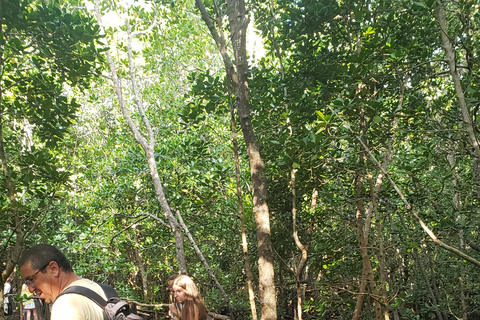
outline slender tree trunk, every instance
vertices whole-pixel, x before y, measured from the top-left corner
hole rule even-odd
[[[357,224],[357,233],[362,261],[362,272],[356,306],[352,320],[356,320],[360,319],[364,297],[366,293],[367,283],[370,284],[371,294],[374,301],[376,317],[377,320],[382,320],[382,315],[381,306],[379,302],[379,298],[377,286],[374,277],[366,242],[364,235],[363,228],[363,177],[361,176],[357,176],[356,192],[357,200],[357,216],[356,220]]]
[[[421,261],[421,257],[419,257],[418,253],[415,248],[414,250],[413,248],[412,252],[416,262],[416,264],[420,270],[425,281],[430,298],[433,306],[438,306],[438,301],[434,291],[429,277],[428,276],[424,266]],[[444,319],[441,312],[437,309],[435,312],[438,320],[444,320]]]
[[[480,159],[480,146],[476,136],[472,121],[472,117],[468,108],[463,90],[459,72],[458,71],[456,57],[456,53],[449,35],[443,0],[437,0],[435,6],[435,17],[439,25],[446,60],[447,60],[450,73],[454,86],[464,126],[468,136],[468,140],[474,152],[475,159],[472,160],[472,164],[473,168],[477,168],[477,164]],[[480,185],[476,185],[478,195],[480,196]],[[475,170],[474,170],[476,175],[479,173]]]
[[[377,208],[375,208],[377,219],[377,237],[379,244],[379,266],[380,282],[381,282],[380,286],[380,290],[382,299],[383,311],[385,320],[390,320],[389,310],[389,306],[387,288],[386,283],[387,285],[387,273],[385,265],[386,263],[384,242],[382,234],[383,232],[383,224],[378,216]]]
[[[392,311],[393,317],[393,319],[396,320],[400,320],[400,316],[397,309],[395,309]]]
[[[3,128],[3,108],[2,101],[3,93],[2,82],[0,81],[0,143],[0,147],[2,166],[2,171],[7,178],[8,166],[6,171],[4,165],[5,161],[4,160],[5,154],[4,156],[3,136],[2,132]],[[0,283],[2,287],[0,289],[0,306],[3,306],[4,302],[4,295],[3,291],[4,285],[7,279],[11,272],[7,274],[5,269],[0,275],[1,282]],[[4,35],[3,34],[3,27],[2,4],[2,0],[0,0],[0,34]],[[2,53],[0,56],[0,67],[4,66],[3,65],[3,48],[0,52]],[[0,311],[0,320],[4,320],[4,312]],[[1,72],[0,74],[0,78],[1,80]]]
[[[460,270],[461,272],[459,282],[460,280],[460,300],[462,308],[463,314],[462,320],[468,320],[468,303],[466,298],[465,289],[465,281],[466,277],[465,268],[464,262],[460,261]],[[460,230],[459,235],[459,236],[460,244],[459,242],[460,247],[464,249],[465,247],[463,230]]]
[[[232,104],[230,107],[230,113],[232,136],[233,149],[234,155],[236,184],[237,204],[238,212],[240,223],[242,243],[242,248],[244,260],[244,264],[247,281],[247,287],[249,298],[252,317],[252,320],[257,320],[257,315],[253,282],[253,276],[251,268],[246,229],[243,207],[243,201],[241,188],[240,169],[239,155],[238,146],[236,125],[234,108]]]
[[[376,319],[381,320],[382,316],[381,306],[378,300],[378,291],[373,272],[367,247],[368,243],[368,236],[365,232],[364,227],[364,199],[365,195],[364,191],[365,169],[366,153],[363,149],[359,154],[358,169],[356,179],[356,223],[357,235],[362,261],[362,272],[356,306],[353,315],[352,320],[356,320],[360,319],[364,298],[367,286],[367,281],[369,282],[372,295],[374,300]],[[363,142],[366,146],[366,128],[364,111],[362,107],[359,115],[360,119],[359,123],[360,129],[360,135]]]
[[[142,290],[143,298],[147,299],[148,293],[148,282],[146,268],[140,249],[141,245],[139,239],[139,234],[138,236],[139,231],[135,228],[134,229],[135,245],[133,249],[137,266],[141,277],[142,283]]]
[[[404,80],[401,78],[400,85],[400,92],[399,99],[393,122],[391,134],[390,138],[387,141],[387,145],[382,164],[382,170],[379,171],[375,184],[371,189],[371,199],[369,207],[367,211],[367,216],[364,231],[366,239],[364,240],[368,243],[368,238],[372,215],[376,217],[377,225],[377,237],[379,244],[379,270],[381,283],[379,288],[382,298],[382,304],[384,312],[384,320],[390,320],[388,296],[386,284],[387,284],[387,278],[385,266],[385,251],[383,237],[383,226],[382,219],[378,213],[377,207],[378,201],[378,196],[385,177],[384,171],[388,169],[393,153],[393,145],[395,138],[396,130],[398,126],[399,119],[398,114],[403,106],[405,89]]]
[[[138,97],[139,94],[136,85],[135,74],[133,64],[132,48],[131,47],[133,37],[128,20],[126,20],[128,40],[128,51],[130,74],[136,104],[136,108],[140,115],[143,123],[147,132],[148,140],[143,136],[133,121],[131,117],[122,93],[122,84],[117,74],[116,67],[109,49],[105,51],[110,69],[115,90],[122,113],[126,121],[136,140],[145,152],[151,175],[155,191],[156,197],[174,235],[177,261],[180,273],[187,273],[185,253],[184,248],[182,231],[166,199],[154,155],[155,139],[148,119],[145,115],[145,113]],[[101,17],[98,0],[95,0],[95,5],[98,24],[103,27]]]
[[[227,3],[227,10],[229,18],[232,37],[233,48],[238,81],[235,94],[238,108],[239,119],[247,149],[249,159],[253,192],[253,209],[255,216],[257,231],[257,243],[259,258],[258,262],[259,270],[259,292],[262,320],[273,320],[277,319],[275,284],[274,279],[273,252],[271,240],[270,219],[267,201],[267,185],[265,173],[265,166],[260,153],[259,145],[256,139],[251,120],[248,92],[248,64],[246,50],[246,32],[248,21],[245,10],[245,4],[243,0],[229,0]]]
[[[216,29],[201,0],[196,0],[197,6],[218,48],[224,62],[228,80],[235,88],[236,105],[238,110],[239,120],[247,150],[249,161],[253,191],[253,209],[255,217],[257,232],[257,239],[259,278],[259,296],[262,320],[275,320],[277,316],[273,261],[273,250],[271,240],[270,219],[267,201],[267,186],[265,172],[265,167],[254,132],[251,121],[250,107],[248,95],[248,64],[246,52],[246,30],[248,23],[244,0],[227,0],[227,13],[230,24],[231,38],[235,60],[234,65],[228,54],[226,43],[221,26],[221,18],[219,17],[219,24],[220,34]]]
[[[300,240],[298,233],[297,221],[296,190],[296,175],[295,177],[296,169],[292,168],[291,173],[292,204],[292,213],[293,235],[294,240],[297,247],[301,253],[300,260],[298,264],[294,269],[295,273],[296,285],[297,298],[295,318],[297,320],[301,320],[302,318],[303,301],[302,288],[302,276],[306,266],[308,258],[308,253],[309,245],[304,246]]]
[[[438,303],[439,305],[441,301],[441,296],[437,283],[435,269],[436,269],[431,255],[427,252],[428,262],[429,262],[430,272],[431,276],[430,276],[432,288]],[[448,319],[448,315],[446,313],[442,312],[441,311],[443,319]]]
[[[480,159],[478,159],[475,157],[472,159],[473,163],[473,178],[474,184],[476,187],[476,192],[478,197],[480,198]]]
[[[450,167],[452,171],[452,184],[454,189],[453,202],[457,211],[457,215],[456,220],[458,221],[461,217],[460,213],[462,209],[462,203],[459,190],[460,184],[458,179],[458,175],[456,167],[456,149],[453,145],[448,151],[447,159],[449,163]],[[462,320],[468,320],[468,311],[467,303],[465,297],[464,280],[465,282],[465,269],[464,265],[460,260],[460,277],[459,281],[460,291],[460,301],[463,311],[463,315]],[[459,230],[459,245],[460,249],[465,250],[464,235],[463,230]]]
[[[364,245],[363,216],[363,197],[364,171],[364,152],[360,152],[359,159],[358,169],[356,177],[356,189],[355,193],[356,197],[356,224],[357,236],[361,253],[362,261],[362,272],[360,280],[359,290],[352,320],[359,320],[363,305],[367,284],[367,268],[365,262],[368,258],[368,253],[366,253],[366,246]],[[364,119],[363,112],[360,116],[360,136],[364,136]]]

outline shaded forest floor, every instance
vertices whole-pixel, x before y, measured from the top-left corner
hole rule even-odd
[[[16,320],[23,319],[20,317],[19,310],[17,309],[15,310],[14,310],[12,315],[5,315],[5,320]]]

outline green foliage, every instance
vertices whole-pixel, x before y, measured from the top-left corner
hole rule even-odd
[[[381,161],[388,147],[387,142],[393,138],[393,160],[388,170],[411,204],[415,206],[440,238],[457,244],[459,230],[476,238],[476,232],[464,220],[467,215],[459,213],[452,201],[456,191],[467,201],[461,202],[475,212],[478,197],[467,190],[473,179],[471,152],[462,152],[466,139],[458,135],[459,113],[453,87],[440,75],[445,71],[437,24],[433,17],[433,2],[389,1],[326,1],[315,1],[255,3],[256,25],[261,31],[269,52],[253,70],[250,84],[255,127],[260,136],[269,171],[270,207],[274,213],[274,234],[282,235],[275,238],[274,243],[279,256],[285,260],[290,257],[286,264],[294,263],[298,252],[289,235],[291,210],[290,169],[297,169],[296,179],[300,237],[304,244],[310,244],[310,266],[313,275],[319,275],[319,288],[330,288],[320,292],[313,291],[304,308],[312,317],[323,318],[327,316],[349,318],[354,307],[347,292],[357,292],[361,264],[356,235],[355,214],[355,183],[361,169],[372,177],[362,192],[367,204],[379,169],[369,158],[366,163],[360,163],[358,154],[363,149],[346,127],[347,124],[358,135],[362,134],[374,156]],[[387,251],[386,261],[390,276],[398,281],[389,282],[389,293],[407,290],[408,284],[423,282],[421,274],[414,280],[402,278],[402,272],[412,273],[418,261],[407,264],[407,271],[397,266],[406,264],[399,259],[425,243],[425,236],[411,218],[403,212],[404,206],[388,181],[384,182],[377,209],[379,215],[373,218],[370,238],[373,267],[378,276],[378,248],[380,237],[398,250],[396,255]],[[427,294],[419,289],[403,307],[397,306],[401,317],[426,318],[436,310],[445,311],[446,305],[430,307],[426,301],[409,315],[409,308]],[[471,4],[458,3],[461,19],[449,16],[449,31],[457,35],[469,28]],[[460,176],[460,186],[452,186],[453,173],[446,158],[452,138],[456,143],[463,141],[454,152],[457,156],[456,171]],[[459,63],[466,61],[465,43],[477,37],[474,33],[459,40]],[[313,188],[319,189],[319,203],[315,212],[309,212]],[[462,76],[466,88],[477,84],[466,71]],[[439,263],[449,256],[436,248],[435,254]],[[365,132],[360,134],[361,112],[365,115]],[[363,316],[373,318],[372,310],[366,309]],[[393,127],[395,116],[399,117],[398,127]],[[279,53],[284,73],[279,72]],[[401,113],[396,113],[398,103],[402,103]],[[381,235],[372,229],[381,226]],[[284,268],[280,262],[276,270]],[[402,93],[401,82],[406,88]],[[459,270],[451,272],[458,276]]]
[[[356,137],[361,135],[376,158],[381,162],[391,145],[393,157],[386,170],[437,236],[449,244],[478,243],[478,165],[465,136],[454,88],[448,76],[432,1],[387,1],[284,0],[250,3],[257,27],[265,43],[266,55],[251,68],[249,84],[253,120],[267,168],[280,318],[293,317],[296,294],[294,267],[298,265],[299,253],[293,238],[291,170],[296,169],[296,196],[298,237],[308,248],[308,268],[301,280],[306,284],[305,319],[352,318],[362,271],[356,224],[357,181],[364,172],[366,179],[360,194],[365,208],[374,203],[368,250],[376,282],[385,286],[390,311],[403,319],[429,319],[439,312],[462,317],[460,291],[465,291],[469,318],[476,318],[479,301],[476,269],[432,244],[408,211],[389,181],[385,179],[376,199],[372,195],[379,169],[370,157],[364,161],[358,159],[363,149]],[[172,231],[158,220],[164,219],[156,199],[145,157],[120,115],[110,83],[98,76],[102,59],[97,26],[85,12],[50,3],[2,1],[0,42],[2,142],[15,190],[14,202],[9,197],[5,172],[0,176],[0,197],[3,253],[13,246],[17,226],[26,232],[27,243],[49,242],[66,251],[79,275],[114,284],[124,296],[155,302],[167,302],[167,277],[177,272]],[[169,204],[179,210],[209,264],[224,287],[240,320],[250,317],[238,227],[229,109],[235,98],[229,95],[218,56],[207,31],[190,1],[179,3],[135,3],[126,8],[114,2],[102,2],[102,13],[128,15],[133,31],[147,30],[154,21],[160,21],[151,31],[135,38],[135,70],[142,101],[156,137],[155,158]],[[449,33],[454,45],[464,93],[476,126],[480,96],[478,77],[479,13],[477,0],[446,3]],[[227,304],[213,285],[193,249],[186,243],[189,274],[195,278],[211,311],[224,313]],[[133,94],[129,82],[124,26],[111,25],[106,31],[123,79],[125,100],[132,106]],[[241,176],[249,244],[256,242],[246,149],[240,138]],[[373,300],[367,294],[361,318],[374,319]],[[145,267],[147,297],[142,294],[142,261]],[[380,267],[385,267],[388,280],[381,284]],[[255,248],[250,245],[252,265],[257,260]],[[140,116],[131,108],[133,120],[140,124]],[[463,250],[478,258],[468,247]]]
[[[46,4],[29,1],[2,1],[0,20],[1,29],[0,44],[0,109],[1,150],[3,168],[0,178],[1,195],[0,200],[1,208],[0,218],[2,225],[10,227],[2,230],[0,238],[2,247],[1,254],[3,261],[8,261],[6,254],[10,251],[17,240],[22,247],[24,233],[32,232],[45,217],[61,193],[70,176],[69,167],[64,161],[63,140],[74,121],[79,105],[71,93],[77,90],[83,90],[88,87],[92,78],[99,70],[97,45],[99,40],[98,29],[91,17],[81,12],[69,12],[54,2]],[[34,239],[26,238],[27,244]],[[3,263],[0,269],[6,268]]]

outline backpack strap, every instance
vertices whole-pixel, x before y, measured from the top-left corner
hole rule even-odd
[[[104,299],[98,294],[92,290],[85,287],[79,286],[72,286],[67,288],[58,295],[55,301],[61,296],[65,294],[79,294],[88,298],[93,301],[99,306],[101,307],[104,312],[104,319],[112,319],[121,309],[130,310],[129,304],[124,301],[120,300],[117,293],[114,288],[108,285],[103,284],[99,284],[102,288],[107,298],[107,300]],[[125,319],[139,320],[143,320],[143,318],[137,315],[133,314],[129,314]],[[109,308],[105,308],[109,302],[115,302]]]
[[[80,286],[72,286],[67,288],[60,293],[55,300],[55,301],[61,296],[65,294],[76,293],[74,294],[79,294],[88,298],[93,301],[104,310],[107,303],[107,301],[100,296],[100,295],[88,288]]]

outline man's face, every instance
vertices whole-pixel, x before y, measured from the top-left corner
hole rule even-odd
[[[45,266],[40,269],[32,269],[30,260],[19,268],[25,283],[28,287],[30,292],[34,292],[35,295],[49,303],[53,302],[58,294],[58,289],[57,291],[54,285],[54,278],[51,272],[51,268],[49,268],[49,264]]]

